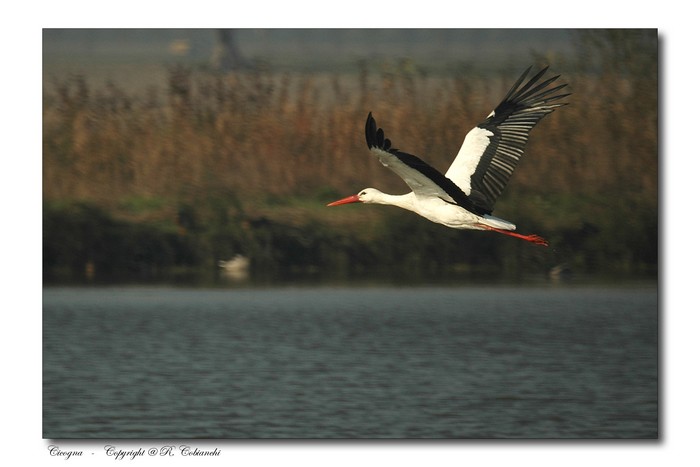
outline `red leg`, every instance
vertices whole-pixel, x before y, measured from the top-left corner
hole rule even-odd
[[[519,234],[515,232],[492,227],[482,224],[478,224],[482,227],[487,230],[493,231],[499,233],[528,241],[536,244],[544,246],[549,246],[548,241],[541,237],[537,235],[533,234],[529,235],[525,235]]]

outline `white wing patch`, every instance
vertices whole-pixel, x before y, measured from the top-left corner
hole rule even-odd
[[[445,174],[446,177],[450,179],[468,196],[471,192],[471,177],[474,173],[481,157],[490,143],[490,137],[495,134],[490,131],[477,126],[468,132],[460,149],[455,159]],[[493,111],[490,116],[494,114]]]

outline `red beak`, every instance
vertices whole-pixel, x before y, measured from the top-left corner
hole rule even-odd
[[[329,206],[335,206],[344,204],[360,202],[359,196],[357,195],[352,195],[347,197],[328,204],[326,205]]]

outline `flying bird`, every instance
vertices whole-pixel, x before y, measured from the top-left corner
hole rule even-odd
[[[482,122],[468,132],[456,157],[444,175],[418,157],[394,148],[382,129],[378,128],[371,111],[368,116],[365,129],[366,141],[371,153],[385,166],[401,177],[412,191],[402,195],[390,195],[373,188],[366,188],[358,193],[331,203],[326,206],[336,206],[355,202],[391,205],[412,211],[433,222],[457,229],[487,230],[511,236],[537,244],[547,246],[548,242],[537,234],[525,235],[515,232],[516,226],[512,223],[492,215],[494,204],[503,191],[522,156],[530,131],[544,116],[567,103],[555,102],[571,93],[557,93],[568,84],[551,85],[560,75],[541,81],[548,68],[544,68],[523,84],[533,67],[529,67],[519,78],[500,103]]]

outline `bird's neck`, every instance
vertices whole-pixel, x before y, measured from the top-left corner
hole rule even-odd
[[[415,196],[412,192],[402,195],[393,195],[380,192],[371,203],[380,204],[391,205],[412,211],[416,210],[414,208],[415,204],[414,202]]]

